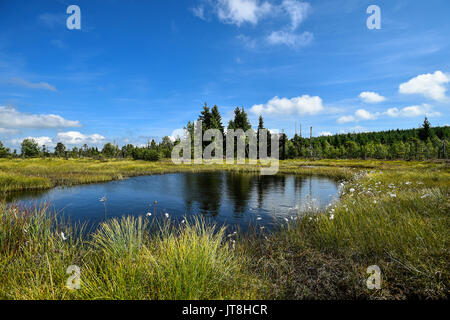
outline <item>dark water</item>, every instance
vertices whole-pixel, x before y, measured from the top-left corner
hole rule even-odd
[[[184,216],[201,215],[217,223],[240,227],[245,230],[250,225],[269,228],[278,222],[282,222],[311,207],[322,208],[334,200],[337,195],[338,185],[336,181],[321,177],[302,177],[290,175],[263,176],[245,173],[209,172],[205,173],[180,173],[137,177],[119,181],[53,189],[39,192],[17,194],[8,200],[28,205],[34,205],[48,202],[52,209],[62,212],[74,222],[85,222],[95,225],[105,219],[104,203],[98,200],[105,195],[107,199],[106,204],[107,218],[125,215],[146,215],[149,211],[153,216],[165,217],[165,213],[169,214],[170,219],[181,221]],[[157,205],[153,205],[156,199]]]

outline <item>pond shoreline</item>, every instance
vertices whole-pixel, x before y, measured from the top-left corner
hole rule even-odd
[[[136,216],[148,214],[152,216],[168,214],[170,218],[180,220],[195,215],[211,219],[211,223],[215,222],[228,227],[237,227],[241,230],[246,230],[252,225],[269,229],[286,218],[291,219],[305,211],[324,209],[326,205],[331,204],[339,195],[338,183],[334,179],[315,176],[308,177],[285,173],[271,176],[264,176],[249,172],[217,171],[205,171],[203,172],[182,172],[134,177],[124,180],[85,185],[69,186],[59,186],[49,190],[30,191],[10,193],[6,200],[8,205],[27,206],[34,207],[44,205],[50,206],[54,211],[62,213],[73,221],[81,223],[103,222],[106,210],[109,218],[119,217],[125,214]],[[103,196],[105,201],[98,202]]]
[[[253,237],[212,233],[208,226],[193,224],[177,230],[162,226],[160,235],[149,237],[143,230],[145,222],[143,218],[126,217],[108,220],[92,235],[91,242],[78,239],[69,226],[52,227],[54,220],[49,212],[37,211],[22,212],[11,210],[0,203],[0,299],[309,299],[448,299],[450,278],[448,249],[450,220],[450,170],[444,164],[423,162],[319,161],[331,167],[297,170],[304,161],[286,161],[281,164],[281,172],[327,173],[345,181],[340,201],[325,209],[285,223],[276,232]],[[36,162],[24,160],[23,167],[10,168],[16,174],[25,176],[37,173],[53,179],[63,176],[63,170],[52,175],[52,166],[36,167]],[[67,265],[80,265],[84,283],[80,290],[68,290],[65,286]],[[371,290],[365,285],[368,278],[365,270],[374,264],[381,269],[381,290]],[[121,162],[110,174],[132,171],[148,172],[150,164],[138,164],[134,169],[125,169],[131,162]],[[92,175],[100,167],[104,174],[108,169],[97,164],[90,168]],[[78,181],[76,174],[71,177],[69,172],[66,181]],[[336,168],[347,164],[361,169]],[[0,161],[0,171],[5,172],[5,161]],[[86,160],[84,169],[90,167]]]
[[[0,159],[0,193],[6,193],[14,191],[39,190],[51,189],[57,186],[70,186],[105,182],[126,179],[131,177],[182,172],[234,171],[239,172],[252,172],[259,173],[260,166],[252,165],[176,165],[168,161],[151,162],[128,160],[119,160],[101,161],[90,159],[18,159],[10,160]],[[281,161],[278,174],[314,175],[331,177],[340,180],[350,178],[354,169],[349,169],[345,167],[336,167],[327,165],[312,167],[307,167],[306,163],[299,166],[298,162],[288,161]]]

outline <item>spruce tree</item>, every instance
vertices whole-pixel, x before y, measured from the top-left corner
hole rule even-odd
[[[427,141],[427,139],[431,138],[432,132],[431,125],[426,116],[423,123],[419,131],[419,138],[423,141]]]
[[[0,158],[7,157],[9,154],[10,150],[8,148],[4,147],[3,143],[0,140]]]
[[[202,121],[202,129],[204,133],[207,130],[212,128],[212,115],[209,107],[208,107],[206,102],[205,102],[202,110],[198,119],[198,121]]]
[[[212,115],[211,124],[211,128],[220,130],[223,135],[224,132],[224,127],[222,123],[222,118],[221,116],[218,108],[217,105],[213,105],[215,106],[211,109],[211,117]]]

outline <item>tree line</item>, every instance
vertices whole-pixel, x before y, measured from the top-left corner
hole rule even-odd
[[[132,158],[138,160],[156,161],[162,158],[170,158],[172,149],[174,144],[169,137],[164,137],[160,143],[156,143],[155,140],[151,140],[146,147],[140,147],[129,144],[122,146],[120,149],[119,146],[108,142],[100,149],[97,147],[89,147],[86,143],[81,147],[74,147],[71,149],[67,148],[62,142],[58,142],[55,147],[53,152],[44,144],[41,148],[35,140],[29,138],[22,140],[20,152],[19,154],[16,149],[12,151],[4,146],[0,140],[0,158],[35,158],[39,157],[44,158],[52,157],[65,158],[92,158],[96,159],[113,158]]]
[[[403,130],[393,130],[377,132],[351,133],[309,138],[296,133],[290,140],[285,133],[279,134],[279,159],[311,158],[320,159],[324,158],[333,159],[396,159],[413,160],[436,159],[447,159],[448,153],[447,145],[450,135],[450,127],[432,127],[427,117],[419,128]],[[174,146],[180,142],[180,136],[173,141],[167,135],[159,142],[152,140],[145,146],[124,145],[120,148],[117,144],[106,143],[100,151],[97,147],[89,147],[86,143],[81,147],[68,148],[61,142],[57,143],[52,153],[45,144],[41,147],[32,139],[24,139],[21,144],[20,154],[15,150],[11,151],[0,142],[0,158],[14,158],[19,157],[28,158],[35,157],[94,158],[98,159],[109,158],[131,158],[136,160],[157,161],[163,158],[170,158]],[[226,132],[230,129],[254,130],[259,142],[259,130],[265,129],[263,117],[259,117],[256,131],[252,126],[244,107],[237,107],[234,111],[234,118],[228,122],[226,130],[222,122],[222,117],[216,105],[211,108],[205,103],[197,119],[202,121],[202,132],[212,128],[220,131],[224,137],[223,151],[225,148]],[[184,129],[193,137],[196,123],[195,121],[189,121]],[[267,153],[270,157],[270,133],[268,131],[268,148]],[[203,142],[204,149],[211,142]]]
[[[323,136],[311,139],[313,140],[296,135],[291,139],[287,141],[286,152],[288,158],[307,157],[337,159],[345,158],[356,159],[387,159],[392,160],[396,159],[411,160],[448,159],[448,143],[450,135],[450,127],[432,127],[427,118],[425,118],[424,122],[418,129],[394,130],[376,132],[354,133],[340,134],[329,136]]]

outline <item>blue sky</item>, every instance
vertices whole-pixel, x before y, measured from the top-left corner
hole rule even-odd
[[[434,125],[449,125],[450,47],[450,5],[447,0],[410,1],[406,0],[326,0],[322,1],[270,0],[153,0],[149,1],[77,0],[73,1],[57,0],[0,0],[0,141],[13,148],[19,148],[18,144],[23,138],[32,137],[50,146],[61,140],[70,146],[81,144],[101,145],[108,142],[143,144],[149,139],[169,135],[197,117],[204,102],[218,105],[226,124],[236,106],[245,106],[253,125],[257,126],[257,117],[261,112],[269,129],[284,129],[290,136],[301,123],[305,134],[308,126],[313,126],[315,135],[335,133],[418,127],[426,114]],[[81,30],[69,30],[66,26],[67,6],[77,4],[81,10]],[[368,5],[377,4],[381,10],[381,30],[369,30],[366,25]]]

